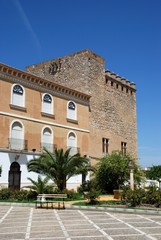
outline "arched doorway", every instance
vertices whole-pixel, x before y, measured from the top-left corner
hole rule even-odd
[[[21,175],[20,167],[19,163],[15,162],[13,162],[10,167],[9,176],[9,185],[8,187],[12,189],[16,189],[18,190],[20,189],[20,185]]]

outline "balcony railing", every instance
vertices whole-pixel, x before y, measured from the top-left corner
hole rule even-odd
[[[71,148],[70,149],[70,156],[72,156],[78,153],[80,153],[80,148],[76,147],[73,147],[67,146],[67,149]]]
[[[9,149],[12,150],[23,151],[21,150],[27,151],[28,149],[28,141],[23,139],[9,138]]]
[[[44,143],[41,143],[41,150],[42,152],[44,148],[45,148],[52,153],[54,153],[56,148],[58,147],[54,144],[46,143],[42,142]]]

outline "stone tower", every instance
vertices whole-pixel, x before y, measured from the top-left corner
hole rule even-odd
[[[102,157],[104,153],[109,153],[114,150],[128,151],[134,159],[137,159],[137,137],[136,114],[136,91],[135,84],[109,71],[105,71],[104,66],[104,59],[96,54],[89,50],[84,50],[79,52],[55,59],[37,64],[34,64],[26,68],[27,72],[48,80],[82,92],[91,95],[89,112],[90,110],[90,133],[89,154],[92,159],[96,159]]]

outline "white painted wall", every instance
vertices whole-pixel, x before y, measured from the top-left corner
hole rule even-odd
[[[16,161],[20,164],[21,176],[21,187],[23,187],[27,185],[30,185],[31,183],[27,178],[29,177],[33,179],[33,180],[37,180],[37,178],[38,174],[32,172],[28,172],[27,167],[27,162],[35,157],[35,158],[39,156],[20,154],[19,158]],[[8,187],[8,176],[11,163],[15,161],[16,153],[12,153],[0,152],[0,166],[2,166],[2,173],[0,179],[0,185],[3,186]],[[82,178],[81,174],[70,178],[67,183],[67,188],[77,190],[77,187],[81,184]],[[89,180],[89,176],[87,176],[87,180]]]
[[[10,165],[15,161],[16,153],[12,153],[0,152],[0,166],[2,166],[2,173],[0,179],[0,184],[3,185],[8,186],[8,176],[10,168]],[[35,156],[31,155],[20,154],[19,158],[16,161],[20,164],[21,176],[21,187],[24,185],[28,184],[31,182],[26,178],[29,177],[30,177],[35,180],[37,179],[38,174],[31,172],[29,173],[27,169],[27,162],[33,158]]]

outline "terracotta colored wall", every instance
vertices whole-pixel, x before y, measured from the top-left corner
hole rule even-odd
[[[49,126],[53,131],[54,135],[54,139],[53,143],[57,145],[57,147],[66,147],[67,141],[67,135],[69,131],[73,131],[76,133],[78,140],[78,147],[84,152],[88,152],[87,146],[89,145],[88,140],[89,142],[88,132],[87,133],[79,129],[83,129],[86,131],[89,131],[89,107],[76,102],[77,108],[77,122],[71,122],[67,121],[67,104],[69,100],[57,97],[53,93],[54,107],[54,117],[42,116],[41,111],[42,111],[41,106],[42,106],[41,101],[43,93],[38,91],[31,88],[24,87],[25,91],[25,109],[14,108],[10,106],[11,100],[11,88],[13,83],[8,81],[0,80],[0,93],[1,97],[0,112],[6,113],[4,115],[0,114],[0,148],[8,148],[8,139],[10,136],[10,126],[13,120],[20,121],[24,126],[25,130],[24,139],[28,141],[28,150],[37,149],[35,150],[40,151],[41,134],[43,126]],[[84,144],[83,136],[85,140],[86,144]],[[56,126],[57,124],[64,126]],[[39,122],[43,120],[45,122]],[[56,124],[55,127],[53,124]]]

